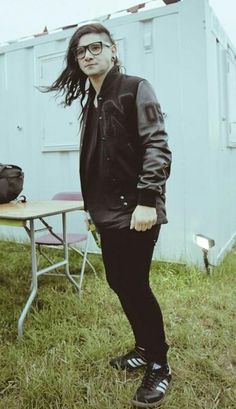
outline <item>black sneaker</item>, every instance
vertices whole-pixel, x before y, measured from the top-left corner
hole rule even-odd
[[[135,349],[122,356],[119,356],[114,358],[110,361],[110,365],[115,368],[124,370],[125,369],[131,371],[147,365],[147,361],[140,350],[136,347]]]
[[[168,364],[161,366],[153,362],[148,364],[144,377],[140,386],[137,390],[135,395],[131,403],[136,407],[150,408],[151,407],[159,406],[165,396],[170,384],[171,378],[171,370]]]

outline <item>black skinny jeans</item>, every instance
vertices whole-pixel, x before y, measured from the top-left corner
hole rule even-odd
[[[160,307],[149,285],[149,272],[154,246],[158,238],[161,225],[157,225],[144,232],[138,232],[135,230],[130,230],[129,227],[121,229],[108,229],[101,232],[101,240],[103,260],[105,267],[106,275],[109,286],[115,291],[118,296],[124,311],[131,325],[134,335],[136,345],[145,348],[147,357],[149,360],[158,362],[162,364],[166,362],[166,357],[168,346],[165,340],[165,335],[162,314]]]

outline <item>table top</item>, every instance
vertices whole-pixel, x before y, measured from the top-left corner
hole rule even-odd
[[[59,214],[77,210],[83,210],[83,201],[78,201],[56,200],[49,200],[47,201],[28,201],[24,203],[20,202],[12,202],[4,204],[0,204],[0,219],[21,220],[25,220],[36,219],[40,217],[44,217]]]

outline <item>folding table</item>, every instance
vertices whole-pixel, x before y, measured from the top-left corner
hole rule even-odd
[[[64,272],[67,277],[75,286],[78,291],[80,290],[79,285],[69,273],[69,265],[68,248],[66,234],[67,232],[66,213],[83,209],[83,201],[78,201],[50,200],[48,201],[28,201],[23,203],[19,202],[12,202],[5,204],[0,204],[0,225],[14,226],[23,227],[26,231],[30,239],[31,247],[31,265],[32,277],[31,292],[18,320],[18,336],[22,338],[23,332],[23,326],[26,315],[37,293],[38,287],[38,276],[48,272],[59,267],[64,266]],[[63,235],[62,245],[64,250],[64,256],[63,260],[40,270],[37,267],[37,259],[35,239],[35,233],[37,230],[35,224],[36,220],[40,220],[47,228],[51,228],[43,218],[47,217],[55,215],[61,215],[61,219]]]

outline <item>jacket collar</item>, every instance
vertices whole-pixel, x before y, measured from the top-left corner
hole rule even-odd
[[[117,66],[113,66],[108,72],[104,79],[99,93],[98,96],[100,96],[104,95],[109,88],[109,91],[112,84],[114,79],[118,77],[120,74],[119,69]],[[91,83],[90,96],[93,97],[95,92],[95,91]]]

